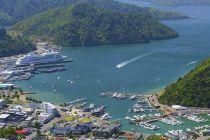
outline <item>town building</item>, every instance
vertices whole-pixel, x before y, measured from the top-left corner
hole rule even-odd
[[[59,114],[57,109],[56,106],[51,103],[47,102],[44,102],[40,104],[40,109],[44,111],[45,113],[49,113],[50,114],[54,117],[57,117]]]
[[[7,104],[5,99],[0,99],[0,108],[2,108]]]

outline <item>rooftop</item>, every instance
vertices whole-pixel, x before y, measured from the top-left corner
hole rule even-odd
[[[0,119],[4,119],[8,117],[9,116],[11,115],[9,114],[1,114],[0,117]]]

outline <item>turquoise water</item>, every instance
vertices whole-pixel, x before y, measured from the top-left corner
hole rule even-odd
[[[134,102],[127,100],[111,100],[107,98],[103,98],[98,95],[102,92],[115,91],[128,93],[129,92],[140,94],[146,94],[164,87],[168,84],[174,82],[179,77],[190,71],[197,63],[189,65],[186,65],[193,61],[201,62],[204,59],[210,56],[210,45],[209,41],[210,35],[210,7],[206,6],[200,6],[196,7],[191,6],[187,7],[172,8],[192,17],[191,19],[168,21],[161,21],[176,30],[180,33],[180,37],[175,39],[156,41],[146,44],[118,45],[96,47],[82,48],[78,47],[74,48],[65,48],[62,50],[62,54],[74,59],[74,62],[66,64],[67,71],[56,73],[35,75],[31,80],[27,81],[16,82],[15,84],[20,86],[27,91],[32,91],[38,93],[34,97],[41,100],[53,102],[59,104],[83,97],[87,97],[89,102],[93,102],[98,105],[107,105],[107,111],[110,112],[114,119],[122,118],[129,115],[128,110],[134,103]],[[140,127],[128,125],[126,121],[122,121],[124,129],[134,130],[138,130],[142,132],[148,132]],[[116,69],[116,65],[117,65],[123,62],[131,62],[128,60],[135,60],[120,69]],[[159,132],[164,132],[170,127],[164,127],[168,125],[160,124],[163,128]],[[188,121],[184,126],[188,127],[194,125],[193,123]],[[57,92],[53,93],[52,85],[56,85]],[[66,81],[69,79],[75,83],[72,85]],[[45,81],[49,82],[45,85],[41,83]],[[80,79],[76,79],[77,75],[79,75]],[[58,80],[57,76],[62,77]],[[28,88],[32,85],[32,89]]]

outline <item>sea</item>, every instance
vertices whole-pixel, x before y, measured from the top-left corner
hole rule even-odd
[[[26,91],[36,92],[37,94],[31,96],[39,100],[52,102],[58,105],[62,103],[67,102],[84,97],[88,98],[88,103],[93,103],[98,106],[105,105],[113,120],[119,120],[122,124],[122,129],[126,130],[152,134],[157,133],[164,133],[169,130],[178,129],[186,130],[185,129],[210,123],[208,122],[201,124],[180,118],[185,121],[183,125],[174,127],[158,122],[153,123],[162,128],[156,131],[152,130],[149,131],[139,126],[130,125],[126,120],[122,119],[127,116],[133,116],[128,111],[136,101],[128,100],[119,100],[101,97],[99,93],[106,92],[113,92],[132,93],[144,95],[149,94],[153,92],[157,92],[161,89],[174,82],[180,77],[186,74],[202,61],[210,56],[210,6],[182,6],[180,7],[164,7],[164,9],[177,11],[191,17],[191,18],[179,20],[172,20],[160,21],[163,23],[176,30],[180,35],[180,37],[174,39],[153,41],[149,43],[143,44],[110,45],[106,46],[88,47],[83,47],[63,48],[61,53],[74,60],[74,62],[65,64],[66,71],[48,74],[38,74],[33,76],[30,80],[15,82],[15,85],[20,86]],[[210,118],[206,115],[203,117],[207,117],[210,121]],[[69,80],[73,81],[72,85],[69,81]],[[47,82],[47,84],[43,84],[43,82]],[[56,89],[56,93],[52,91]]]

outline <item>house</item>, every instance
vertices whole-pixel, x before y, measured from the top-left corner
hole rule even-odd
[[[52,118],[52,115],[47,113],[42,113],[37,116],[39,121],[44,124],[49,122]]]
[[[13,84],[11,84],[1,83],[0,86],[0,90],[10,90],[14,88]]]
[[[40,109],[42,110],[46,113],[52,114],[53,117],[57,117],[59,114],[57,109],[56,106],[48,102],[44,102],[40,104]]]
[[[23,128],[25,129],[17,130],[15,131],[17,135],[27,135],[31,133],[31,130],[27,128]]]
[[[2,107],[6,106],[6,100],[4,99],[0,99],[0,108],[4,108]]]
[[[51,134],[58,136],[66,136],[70,134],[71,132],[71,127],[70,126],[66,127],[57,126],[53,126],[50,130]]]
[[[188,108],[178,105],[172,105],[172,108],[176,110],[186,110]]]
[[[27,118],[27,115],[25,115],[21,113],[15,113],[7,112],[9,113],[1,114],[0,117],[0,123],[13,124],[17,125],[18,124],[23,121]]]
[[[93,136],[97,138],[105,138],[105,139],[109,138],[113,136],[113,134],[115,134],[119,132],[121,126],[119,125],[121,124],[111,124],[113,125],[109,125],[93,129],[92,132],[93,132]]]
[[[90,123],[86,123],[82,124],[79,124],[74,127],[72,127],[71,132],[71,134],[75,135],[86,134],[91,131],[92,127],[92,124]]]
[[[60,136],[75,135],[87,134],[87,133],[91,131],[92,127],[92,124],[90,123],[86,123],[88,124],[80,124],[73,126],[67,125],[69,126],[61,126],[57,125],[52,127],[50,131],[53,135]]]
[[[210,129],[203,129],[205,130],[201,130],[200,133],[204,136],[210,136]]]

